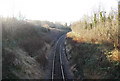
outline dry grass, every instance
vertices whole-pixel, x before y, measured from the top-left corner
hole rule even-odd
[[[114,61],[119,61],[120,63],[120,51],[119,51],[115,49],[116,50],[111,51],[111,55],[107,56]]]
[[[48,21],[34,21],[28,20],[30,21],[23,20],[19,20],[15,18],[0,18],[0,21],[2,21],[2,40],[3,46],[2,46],[3,51],[2,56],[3,54],[3,77],[1,78],[6,79],[43,79],[44,77],[44,75],[47,69],[46,68],[48,63],[48,59],[47,56],[48,56],[51,49],[52,44],[53,44],[55,39],[60,35],[66,32],[69,28],[65,28],[64,26],[60,24],[56,24]],[[43,27],[46,23],[48,27]],[[53,29],[52,26],[55,26]],[[62,29],[59,28],[60,27],[62,27]],[[58,25],[58,28],[57,27]],[[65,29],[67,30],[64,30]]]
[[[119,41],[117,40],[118,38],[118,17],[117,12],[112,12],[117,14],[109,14],[107,17],[106,15],[101,17],[100,14],[100,13],[105,14],[105,13],[100,12],[98,13],[94,13],[98,16],[96,17],[98,18],[94,19],[94,16],[87,20],[83,20],[73,23],[72,28],[72,32],[74,32],[80,36],[80,37],[84,37],[85,38],[89,41],[91,41],[93,39],[97,40],[96,39],[98,40],[96,41],[102,41],[100,42],[105,41],[107,41],[115,44]],[[104,22],[103,20],[104,18]],[[92,21],[89,21],[90,20]]]
[[[28,55],[27,52],[24,51],[19,48],[12,49],[8,48],[4,48],[3,53],[3,60],[2,58],[3,69],[2,74],[3,72],[2,78],[5,79],[42,79],[44,76],[44,71],[41,71],[43,70],[39,67],[39,63],[33,58]]]
[[[102,12],[94,13],[93,17],[88,18],[74,23],[73,24],[71,28],[72,28],[72,32],[67,33],[68,38],[69,37],[72,37],[74,41],[79,42],[85,42],[97,44],[112,44],[116,50],[117,49],[119,52],[120,48],[120,41],[119,43],[120,38],[118,37],[120,37],[120,33],[118,31],[118,15],[116,11],[112,11],[112,12],[108,14],[110,15],[106,15],[106,13]],[[120,62],[120,57],[119,60]]]
[[[22,20],[18,20],[15,18],[3,18],[1,19],[2,23],[2,33],[3,53],[2,52],[3,58],[3,78],[6,79],[39,79],[44,77],[44,71],[42,70],[45,65],[46,63],[47,65],[47,61],[46,54],[48,49],[47,45],[45,44],[51,44],[51,39],[42,37],[45,36],[51,31],[47,29],[49,28],[45,28],[37,25],[37,26],[33,23]],[[35,58],[35,57],[39,56],[40,60]],[[47,49],[43,49],[43,48],[47,48]],[[45,42],[48,41],[50,42]],[[7,59],[10,58],[12,59]]]
[[[73,23],[71,28],[72,30],[72,32],[67,33],[67,37],[68,37],[67,41],[67,45],[66,47],[68,54],[69,57],[68,57],[71,63],[71,67],[74,66],[73,68],[73,72],[76,78],[85,77],[83,78],[92,79],[108,79],[113,78],[115,79],[120,78],[120,70],[117,68],[120,68],[120,41],[119,43],[120,38],[120,34],[118,31],[118,14],[115,10],[108,14],[110,15],[106,15],[106,13],[102,12],[94,13],[93,16],[87,18],[77,22]],[[72,41],[71,39],[72,37]]]
[[[89,43],[82,41],[83,42],[78,42],[68,38],[67,41],[66,47],[67,53],[68,58],[70,62],[72,68],[71,68],[74,74],[75,78],[81,79],[79,78],[81,77],[87,79],[113,79],[117,78],[116,79],[120,77],[120,71],[119,69],[120,65],[118,56],[119,54],[118,55],[118,50],[114,50],[113,45],[111,45],[107,46],[103,44],[99,44]]]

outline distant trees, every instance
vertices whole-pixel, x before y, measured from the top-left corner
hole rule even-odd
[[[119,38],[117,37],[120,36],[120,35],[120,33],[118,33],[118,23],[119,22],[119,30],[120,30],[120,1],[119,0],[119,5],[117,6],[119,6],[118,12],[117,12],[116,10],[111,10],[111,12],[107,13],[105,12],[107,11],[102,10],[98,12],[92,14],[94,15],[90,17],[87,16],[79,21],[73,23],[71,28],[73,32],[82,37],[88,38],[86,39],[90,41],[92,40],[90,39],[96,39],[102,42],[102,41],[106,41],[111,42],[114,46],[116,49],[119,44],[118,43],[118,39],[119,39],[120,39],[120,37]],[[119,17],[118,16],[119,11]],[[119,21],[118,22],[118,19],[119,18]]]
[[[67,27],[67,23],[66,23],[63,25]]]

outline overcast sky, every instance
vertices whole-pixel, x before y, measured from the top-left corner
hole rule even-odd
[[[5,16],[5,17],[8,16],[13,16],[13,14],[16,18],[20,12],[24,17],[25,15],[26,19],[39,20],[57,21],[62,22],[68,22],[68,23],[78,20],[86,14],[90,14],[94,11],[97,11],[99,4],[103,7],[102,8],[108,12],[109,12],[111,8],[116,9],[117,9],[117,0],[0,0],[0,15]]]

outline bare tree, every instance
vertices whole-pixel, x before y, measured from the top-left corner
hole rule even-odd
[[[120,0],[118,2],[118,35],[120,35],[120,30],[119,32],[120,28]],[[120,45],[120,36],[118,36],[118,42]]]
[[[120,0],[118,2],[118,23],[120,29]]]

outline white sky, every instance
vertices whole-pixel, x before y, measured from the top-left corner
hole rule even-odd
[[[25,16],[26,19],[41,20],[55,21],[62,22],[67,22],[69,23],[75,21],[80,20],[80,18],[86,14],[91,14],[92,12],[97,10],[99,4],[104,5],[101,7],[108,11],[112,8],[117,9],[117,0],[0,0],[0,15],[7,17],[8,16],[13,16],[13,14],[16,18],[17,17],[19,13],[20,13]]]

